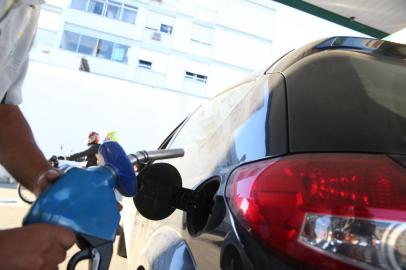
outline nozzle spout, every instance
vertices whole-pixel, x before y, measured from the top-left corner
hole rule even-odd
[[[152,161],[158,160],[175,158],[184,156],[184,150],[182,149],[161,149],[163,150],[147,151],[139,151],[134,154],[127,155],[132,165],[139,165]]]

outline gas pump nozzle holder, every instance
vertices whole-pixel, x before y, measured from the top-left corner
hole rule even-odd
[[[99,151],[104,161],[105,165],[84,169],[71,167],[67,169],[64,175],[38,198],[32,206],[23,221],[23,225],[42,223],[57,225],[67,228],[75,232],[78,245],[81,250],[72,257],[68,264],[67,270],[73,270],[80,260],[91,259],[89,269],[100,270],[108,270],[112,254],[113,244],[119,224],[120,216],[115,196],[114,189],[118,190],[124,196],[133,197],[137,208],[146,218],[155,219],[163,219],[170,215],[176,208],[188,211],[187,203],[180,203],[183,199],[194,200],[193,191],[182,188],[182,182],[179,174],[173,166],[163,163],[148,165],[136,176],[132,165],[146,164],[154,160],[171,158],[183,156],[184,153],[182,149],[147,151],[138,152],[134,155],[127,156],[124,151],[118,143],[110,141],[101,145]],[[158,206],[148,207],[144,202],[152,200],[159,205],[162,200],[171,202],[164,207]],[[150,185],[162,185],[171,187],[166,193],[164,188],[158,188],[159,192],[151,192]],[[188,196],[181,195],[187,192]],[[145,181],[152,181],[146,184]]]

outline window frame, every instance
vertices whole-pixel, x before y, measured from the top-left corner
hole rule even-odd
[[[105,7],[104,17],[115,20],[120,20],[121,18],[123,8],[123,4],[121,1],[121,5],[119,2],[113,1],[107,1],[106,8]],[[117,7],[118,9],[118,18],[111,17],[107,16],[107,14],[109,6]]]
[[[78,34],[79,36],[79,38],[76,50],[75,52],[88,55],[93,55],[97,46],[99,39],[94,37]],[[93,49],[92,53],[91,54],[83,53],[85,52],[80,52],[79,49],[81,47],[81,43],[83,38],[88,38],[95,39],[96,41],[96,45]]]
[[[208,80],[208,76],[206,75],[196,73],[185,70],[185,74],[184,78],[188,80],[196,82],[196,83],[207,84]],[[199,78],[199,77],[203,77],[204,78]]]
[[[126,4],[123,3],[122,11],[120,15],[120,21],[121,21],[125,23],[135,24],[136,22],[138,11],[138,7],[133,6]],[[136,14],[135,15],[134,22],[132,22],[124,21],[122,16],[123,16],[125,10],[132,11]]]
[[[60,42],[60,46],[59,47],[64,50],[73,52],[77,52],[81,37],[81,35],[77,33],[71,31],[65,30],[64,31],[64,32],[62,36],[62,38]],[[62,48],[62,44],[64,40],[65,34],[65,32],[69,32],[67,33],[72,34],[79,36],[77,38],[77,43],[75,45],[75,50],[70,50],[66,48]]]
[[[113,48],[112,52],[111,61],[122,63],[128,63],[128,51],[130,48],[131,47],[127,45],[114,42],[113,43]],[[119,61],[115,59],[113,59],[113,57],[114,53],[117,48],[118,47],[122,46],[120,47],[126,47],[126,51],[125,55],[123,59],[125,59],[125,61]]]
[[[172,35],[173,31],[173,26],[167,24],[161,23],[160,26],[159,32],[164,33],[162,34]],[[164,26],[164,29],[166,26],[168,30],[169,29],[171,30],[168,32],[166,32],[162,30]]]
[[[112,41],[99,38],[92,36],[81,34],[67,30],[64,29],[61,41],[59,47],[61,49],[72,52],[84,55],[86,55],[98,58],[116,62],[124,64],[128,64],[128,50],[129,50],[131,46],[124,44],[119,43]],[[93,38],[91,39],[96,39],[96,44],[93,50],[92,54],[83,53],[83,52],[78,52],[82,37]],[[78,35],[78,39],[76,45],[75,50],[70,50],[62,47],[62,42],[64,38],[66,32],[76,35]],[[101,41],[104,42],[111,43],[112,45],[111,53],[109,58],[105,58],[100,56],[98,56],[98,47]],[[115,59],[113,59],[113,55],[114,51],[117,47],[118,46],[127,47],[125,57],[122,59],[126,61],[119,61]]]
[[[120,0],[82,0],[87,2],[86,3],[84,9],[79,9],[75,7],[73,7],[73,1],[71,1],[70,6],[70,8],[93,14],[104,17],[110,19],[130,24],[135,25],[136,23],[138,12],[138,7],[129,4],[124,2],[125,1],[121,2]],[[101,14],[97,13],[95,13],[89,10],[91,1],[93,1],[97,3],[102,3],[103,5],[102,11]],[[118,18],[107,17],[107,13],[109,5],[110,6],[119,7]],[[132,11],[135,15],[133,23],[128,21],[123,19],[124,10]]]
[[[113,52],[114,44],[114,42],[102,39],[98,39],[98,41],[97,43],[95,57],[105,59],[111,60]],[[110,43],[111,45],[111,50],[109,58],[105,58],[103,53],[105,52],[109,53],[108,52],[108,50],[104,51],[102,51],[100,50],[100,46],[101,46],[105,45],[103,43],[106,45]],[[99,52],[103,52],[101,53]]]
[[[152,70],[152,61],[148,61],[141,59],[139,59],[138,62],[138,67],[143,69],[144,70]],[[150,63],[148,64],[150,65],[145,64],[144,63]],[[142,63],[140,62],[145,62],[143,63]]]
[[[87,10],[89,4],[89,0],[85,0],[86,2],[84,6],[84,10],[79,8],[73,7],[74,3],[74,0],[73,0],[70,2],[70,6],[69,7],[76,10],[85,11]],[[83,0],[78,0],[78,1],[83,3]]]
[[[164,140],[160,145],[157,150],[162,149],[167,149],[168,145],[170,145],[171,141],[175,138],[178,132],[182,129],[184,125],[187,121],[194,113],[194,112],[198,110],[201,106],[199,106],[196,110],[187,116],[183,121],[179,123],[176,127]]]
[[[97,15],[101,16],[105,13],[107,1],[105,0],[87,0],[87,4],[85,12],[86,12]],[[97,3],[103,3],[103,6],[101,14],[95,13],[91,11],[89,11],[90,3],[92,1],[93,1]]]

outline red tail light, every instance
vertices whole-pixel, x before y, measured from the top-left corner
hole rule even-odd
[[[394,269],[406,269],[406,169],[384,156],[376,155],[340,154],[303,154],[263,161],[238,168],[232,175],[227,187],[227,196],[230,208],[241,224],[267,244],[274,253],[289,259],[303,267],[328,269],[355,268],[373,269],[377,268]]]

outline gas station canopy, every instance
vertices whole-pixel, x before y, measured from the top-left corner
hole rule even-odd
[[[346,27],[365,34],[381,39],[387,36],[400,31],[406,27],[406,0],[341,0],[308,0],[304,1],[300,0],[273,0],[308,13]]]

